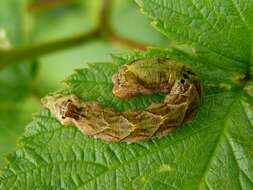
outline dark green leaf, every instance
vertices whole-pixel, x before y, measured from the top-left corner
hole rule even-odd
[[[245,70],[251,59],[253,20],[253,4],[252,0],[230,0],[226,1],[214,0],[210,1],[200,0],[180,0],[176,1],[170,0],[166,1],[162,0],[136,0],[144,13],[150,17],[153,21],[153,25],[160,31],[170,38],[173,38],[177,42],[183,43],[193,48],[194,48],[194,53],[203,61],[228,69],[234,69]]]

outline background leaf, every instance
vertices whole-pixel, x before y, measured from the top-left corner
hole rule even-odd
[[[0,74],[0,127],[1,131],[0,136],[0,168],[5,162],[1,157],[15,148],[16,140],[22,133],[25,125],[31,118],[31,113],[38,110],[39,106],[38,101],[34,95],[35,91],[33,87],[33,80],[36,73],[36,68],[37,64],[34,60],[34,63],[26,64],[28,62],[23,62],[18,65],[13,65],[9,67],[1,69]],[[26,9],[27,1],[12,0],[8,1],[0,1],[0,30],[6,35],[7,41],[9,41],[11,47],[17,47],[29,43],[31,39],[28,37],[31,31],[28,26],[31,18]],[[0,51],[0,64],[2,64],[1,55]]]
[[[71,74],[74,69],[80,68],[84,67],[87,62],[108,62],[111,60],[110,55],[112,53],[118,53],[129,50],[129,48],[98,39],[98,40],[72,48],[41,57],[39,60],[40,66],[36,80],[36,84],[40,85],[39,89],[44,94],[60,88],[64,79]],[[34,12],[35,22],[34,40],[37,42],[42,42],[59,39],[91,30],[98,24],[102,0],[98,0],[88,1],[84,0],[80,1],[78,0],[68,6],[57,7],[43,12]],[[138,8],[134,2],[135,1],[112,1],[112,4],[110,22],[114,31],[118,34],[143,43],[159,45],[169,43],[165,37],[151,27],[149,25],[149,21],[144,15],[140,14]],[[129,23],[131,22],[133,26],[130,27],[123,23]],[[59,72],[59,65],[61,65],[61,72]],[[134,19],[128,15],[134,16]],[[138,25],[140,27],[133,27]]]

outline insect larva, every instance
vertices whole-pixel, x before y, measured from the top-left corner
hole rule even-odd
[[[148,58],[134,61],[123,66],[112,78],[114,84],[113,93],[117,96],[127,100],[132,97],[142,94],[148,94],[160,92],[166,93],[167,95],[162,103],[153,103],[143,111],[135,110],[130,110],[123,112],[119,112],[112,108],[107,108],[97,102],[89,102],[83,101],[75,95],[56,95],[48,96],[43,99],[44,106],[49,109],[58,119],[63,125],[73,125],[79,128],[85,134],[94,136],[98,138],[113,141],[118,141],[135,142],[153,137],[161,137],[166,135],[187,121],[191,121],[194,116],[199,105],[202,92],[201,84],[199,79],[193,71],[186,65],[175,60],[156,58]]]

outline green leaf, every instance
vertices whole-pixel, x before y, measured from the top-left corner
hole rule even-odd
[[[253,189],[253,113],[253,98],[252,61],[251,18],[253,10],[252,2],[248,1],[192,1],[186,1],[138,0],[143,10],[155,21],[158,29],[177,42],[181,42],[194,49],[191,53],[173,49],[152,49],[146,52],[137,52],[121,56],[113,56],[114,63],[95,63],[89,64],[83,69],[78,70],[66,80],[67,87],[60,91],[67,94],[73,93],[87,101],[93,100],[98,101],[105,105],[121,110],[136,108],[142,109],[152,102],[162,100],[161,95],[141,96],[129,101],[123,101],[113,96],[111,77],[117,71],[119,67],[135,59],[151,57],[163,57],[176,59],[190,64],[200,77],[204,85],[204,95],[202,104],[195,119],[162,139],[154,139],[134,144],[107,142],[83,135],[77,128],[64,126],[47,110],[41,111],[27,127],[25,133],[19,142],[17,150],[8,156],[9,165],[2,172],[0,179],[0,189],[64,189],[68,190],[75,189],[183,189],[191,190],[200,189]],[[204,17],[203,13],[211,15]],[[219,30],[217,34],[212,30]]]
[[[10,45],[8,46],[14,47],[22,45],[28,43],[29,39],[28,38],[30,31],[25,27],[29,27],[29,18],[26,8],[26,1],[12,0],[8,1],[0,1],[0,28],[2,32],[7,36],[5,41],[9,41]],[[23,98],[27,95],[30,80],[33,78],[33,70],[31,65],[20,64],[18,65],[14,65],[7,68],[1,69],[0,74],[0,84],[1,88],[0,93],[0,101],[11,100],[15,100]],[[1,55],[1,49],[2,49],[0,45],[0,57]],[[0,58],[0,64],[2,64],[1,56]],[[16,93],[18,89],[19,93]],[[4,43],[4,41],[1,42]]]
[[[9,1],[1,1],[0,4],[0,28],[5,30],[7,34],[8,39],[10,39],[11,44],[15,46],[22,44],[23,38],[22,36],[24,31],[23,23],[24,15],[23,9],[24,7],[24,1],[11,0]]]
[[[153,20],[152,24],[160,31],[168,37],[174,39],[178,42],[183,43],[193,48],[195,53],[203,62],[207,62],[227,69],[242,70],[246,70],[246,65],[250,62],[251,58],[253,21],[253,5],[252,0],[231,0],[225,1],[215,0],[208,2],[204,0],[180,0],[176,1],[170,0],[166,1],[162,0],[136,0],[140,6],[142,11]]]
[[[4,189],[30,189],[38,187],[48,189],[54,188],[69,189],[141,189],[204,189],[208,188],[223,189],[249,189],[253,187],[252,181],[253,177],[252,141],[253,135],[252,106],[244,100],[246,96],[238,89],[226,90],[218,88],[210,88],[206,90],[203,102],[196,119],[191,123],[186,125],[167,137],[133,144],[107,142],[86,136],[73,127],[62,126],[49,111],[45,110],[38,114],[28,126],[26,131],[19,143],[19,149],[8,157],[10,164],[3,172],[0,185]],[[86,100],[96,100],[106,105],[122,110],[134,107],[140,107],[148,105],[155,98],[161,98],[157,95],[141,97],[135,99],[133,104],[122,101],[112,96],[112,86],[110,77],[114,74],[121,65],[138,58],[145,57],[170,57],[187,62],[200,74],[204,68],[194,61],[188,60],[186,55],[174,50],[165,50],[153,49],[146,53],[137,52],[124,56],[114,56],[115,63],[98,63],[88,64],[86,68],[78,70],[75,74],[71,75],[66,81],[68,85],[62,92],[67,93],[74,93]],[[200,77],[204,81],[209,78],[204,75]],[[219,82],[220,75],[212,77]],[[229,79],[225,72],[220,71],[224,77]]]
[[[149,19],[143,15],[139,13],[138,8],[135,3],[134,1],[114,1],[114,4],[112,10],[112,19],[112,24],[114,29],[117,33],[123,36],[130,37],[128,38],[133,39],[139,42],[143,42],[146,44],[150,44],[154,45],[165,46],[166,47],[169,43],[168,39],[157,31],[150,27],[149,23]]]
[[[27,122],[31,120],[31,114],[36,111],[39,110],[40,106],[37,100],[33,97],[27,97],[21,102],[3,101],[1,102],[0,111],[0,128],[1,132],[0,137],[0,144],[1,146],[0,151],[0,155],[5,155],[9,153],[10,153],[10,151],[14,150],[18,137],[22,134],[24,129],[23,125],[27,123]],[[6,162],[3,158],[0,158],[0,167],[3,167]]]

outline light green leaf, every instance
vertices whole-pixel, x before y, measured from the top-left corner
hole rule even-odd
[[[22,0],[23,1],[16,0],[12,0],[8,1],[0,1],[0,29],[6,36],[6,41],[10,42],[8,46],[14,47],[22,45],[29,41],[28,37],[30,32],[26,27],[28,27],[28,14],[26,8],[26,1]],[[0,74],[0,87],[1,85],[0,94],[0,101],[11,100],[16,100],[26,96],[27,94],[27,89],[29,88],[29,84],[28,84],[33,77],[33,66],[29,65],[20,64],[18,65],[13,65],[7,68],[1,69]],[[0,50],[0,65],[3,64],[1,58],[1,47]],[[6,42],[1,41],[5,44]],[[15,92],[19,91],[19,93]]]
[[[30,104],[38,108],[36,105],[34,98],[30,98],[31,92],[33,90],[32,81],[36,71],[36,64],[17,64],[5,68],[1,68],[0,75],[0,127],[1,131],[0,136],[0,166],[4,164],[2,157],[14,149],[17,138],[21,134],[24,129],[24,124],[28,122],[31,117],[31,111],[38,110],[33,108],[27,109],[23,107],[29,103],[26,102],[31,100]],[[26,0],[9,0],[7,1],[0,1],[0,38],[0,65],[4,64],[1,58],[2,49],[19,46],[28,43],[30,32],[29,18],[26,6]]]
[[[111,20],[112,18],[112,25],[115,31],[119,34],[123,36],[128,37],[138,42],[145,42],[143,43],[148,44],[163,46],[168,46],[169,42],[169,41],[165,36],[161,34],[149,25],[149,19],[143,15],[139,13],[138,8],[138,7],[134,1],[114,1],[114,5],[113,6]]]
[[[6,162],[3,158],[6,154],[10,153],[10,151],[14,150],[18,137],[23,133],[24,129],[23,125],[30,121],[32,113],[37,111],[40,107],[39,103],[38,105],[38,100],[31,96],[26,98],[21,102],[3,101],[1,102],[0,111],[0,132],[1,130],[0,139],[0,155],[2,156],[0,159],[0,167],[2,168]]]

